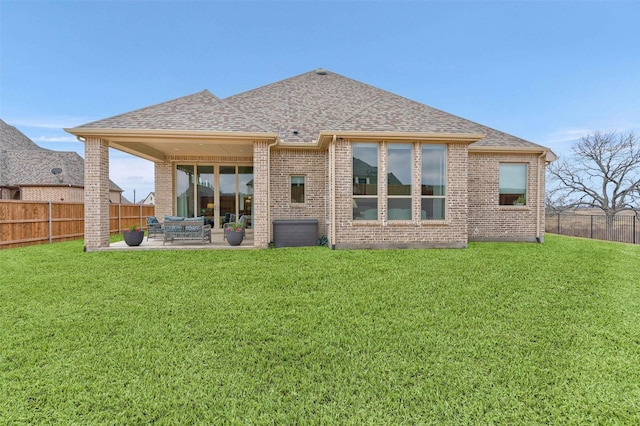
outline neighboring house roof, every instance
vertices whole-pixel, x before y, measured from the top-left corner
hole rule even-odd
[[[484,135],[482,139],[472,144],[471,148],[512,148],[548,150],[541,146],[358,81],[322,69],[318,69],[223,99],[219,99],[206,90],[195,94],[69,129],[74,134],[83,134],[82,129],[94,129],[169,130],[215,132],[262,132],[279,135],[280,139],[288,143],[313,143],[323,131],[347,134],[351,132],[396,132],[422,134],[451,134]]]
[[[373,166],[358,158],[353,157],[353,172],[354,176],[364,177],[369,176],[377,176],[377,167]]]
[[[155,204],[155,192],[151,191],[143,200],[142,199],[139,203],[144,205],[147,204]]]
[[[0,186],[8,186],[13,187],[31,185],[41,186],[60,185],[84,186],[84,160],[75,152],[52,151],[40,147],[14,127],[9,125],[0,119]],[[110,190],[123,191],[116,184],[110,181]],[[57,174],[52,173],[52,169],[61,169],[61,173]]]

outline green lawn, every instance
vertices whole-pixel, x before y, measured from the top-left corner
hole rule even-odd
[[[0,251],[0,424],[47,423],[108,424],[221,424],[640,424],[640,247],[548,235],[546,244],[477,243],[464,250],[333,251],[322,247],[239,251],[147,251],[82,253],[82,241]]]

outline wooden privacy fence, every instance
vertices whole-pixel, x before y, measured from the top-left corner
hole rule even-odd
[[[559,214],[547,214],[545,218],[545,231],[551,233],[586,238],[637,244],[640,244],[640,219],[636,215],[628,214],[619,214],[609,219],[604,215],[591,215],[579,214],[561,213]]]
[[[0,200],[0,249],[37,244],[43,244],[76,239],[84,238],[84,203]],[[119,204],[109,204],[110,219],[109,228],[111,234],[116,234],[135,225],[146,229],[146,216],[154,216],[155,208],[151,205]]]

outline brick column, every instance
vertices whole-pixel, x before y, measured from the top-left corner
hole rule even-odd
[[[269,241],[269,230],[271,225],[269,217],[268,193],[269,177],[268,153],[269,147],[268,141],[254,141],[253,159],[254,191],[253,198],[254,208],[252,221],[254,232],[254,247],[268,247]]]
[[[156,197],[155,206],[155,213],[157,218],[162,222],[165,216],[169,215],[173,215],[173,202],[174,198],[173,189],[173,170],[172,163],[168,162],[154,162],[155,180],[155,193]]]
[[[84,179],[85,219],[84,218],[85,250],[90,250],[109,246],[109,161],[108,142],[96,137],[88,137],[85,142]]]

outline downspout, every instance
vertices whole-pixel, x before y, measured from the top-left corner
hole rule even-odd
[[[273,143],[269,144],[267,148],[267,213],[266,215],[267,219],[268,235],[268,239],[267,244],[270,245],[272,241],[272,230],[270,216],[271,218],[271,211],[270,204],[271,206],[270,197],[270,179],[271,171],[270,158],[271,148],[279,143],[279,135]]]
[[[541,196],[542,198],[541,189],[541,161],[543,157],[546,157],[547,153],[545,150],[540,155],[537,160],[538,161],[537,168],[537,189],[536,194],[537,192],[536,209],[536,242],[541,243],[542,241],[540,229],[541,229],[541,221],[540,217],[541,209]]]
[[[332,189],[331,210],[331,249],[335,251],[336,243],[336,196],[335,159],[336,140],[337,138],[335,133],[332,138],[331,148],[330,153],[330,163],[331,167],[330,172]]]

